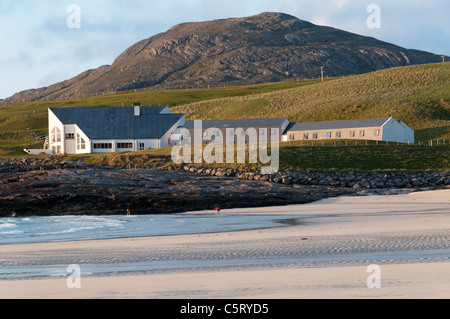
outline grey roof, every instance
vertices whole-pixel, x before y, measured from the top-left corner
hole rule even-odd
[[[285,118],[272,118],[268,119],[246,119],[224,120],[212,120],[202,121],[202,129],[215,128],[219,129],[226,128],[249,128],[251,127],[256,128],[260,128],[281,127],[289,119]],[[188,129],[194,129],[194,121],[187,121],[184,127]]]
[[[379,118],[377,119],[373,119],[351,120],[331,121],[319,122],[302,122],[296,123],[289,128],[288,131],[307,131],[316,130],[339,129],[353,128],[374,127],[380,127],[387,122],[391,118]]]
[[[147,139],[160,138],[182,118],[185,114],[160,114],[166,107],[141,107],[140,110],[141,115],[138,117],[134,116],[134,107],[95,107],[93,108],[52,108],[50,109],[58,118],[63,124],[75,124],[91,139]]]
[[[289,123],[282,135],[284,135],[288,133],[295,124],[298,124],[296,123]]]

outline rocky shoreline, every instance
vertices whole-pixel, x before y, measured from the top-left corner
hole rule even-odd
[[[349,172],[281,172],[271,175],[261,175],[258,171],[218,168],[166,165],[136,169],[121,169],[116,167],[76,162],[52,163],[38,159],[0,159],[0,217],[42,215],[69,215],[85,214],[100,215],[125,214],[128,208],[134,214],[153,214],[178,213],[202,210],[213,210],[216,205],[224,209],[283,205],[307,203],[331,197],[372,193],[394,193],[400,190],[411,191],[450,188],[450,172],[393,172],[371,173]]]
[[[368,173],[351,171],[345,172],[291,172],[287,171],[269,175],[262,175],[258,171],[250,170],[243,170],[219,168],[215,169],[200,167],[184,166],[182,169],[186,171],[216,176],[232,176],[240,179],[262,181],[267,181],[275,183],[317,186],[315,185],[352,188],[356,190],[361,189],[390,189],[394,188],[399,189],[436,188],[443,188],[450,185],[450,172],[374,172]],[[169,169],[175,169],[172,165]]]

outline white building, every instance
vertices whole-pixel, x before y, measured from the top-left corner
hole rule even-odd
[[[174,114],[166,107],[142,107],[137,103],[134,107],[107,107],[85,108],[52,108],[48,110],[49,118],[49,147],[53,154],[81,154],[144,150],[171,147],[171,133],[185,124],[185,114]]]

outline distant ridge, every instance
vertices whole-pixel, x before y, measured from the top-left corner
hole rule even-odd
[[[86,71],[73,78],[47,87],[20,92],[0,102],[1,105],[27,101],[52,100],[76,98],[99,94],[138,89],[155,89],[238,85],[273,82],[297,79],[316,78],[320,76],[320,67],[325,66],[326,76],[340,76],[365,73],[393,67],[440,62],[442,56],[416,50],[411,50],[371,38],[328,27],[315,25],[287,14],[266,12],[255,16],[176,25],[167,31],[138,42],[119,55],[112,64]]]

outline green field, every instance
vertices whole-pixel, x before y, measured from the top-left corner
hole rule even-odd
[[[309,170],[326,171],[345,170],[368,171],[381,171],[385,170],[398,171],[448,171],[450,168],[450,146],[419,146],[397,145],[393,143],[390,145],[374,145],[371,143],[367,146],[360,140],[360,146],[354,146],[354,141],[351,141],[353,146],[317,146],[313,147],[297,146],[287,146],[280,148],[280,169],[285,170]]]
[[[309,170],[318,171],[335,171],[339,170],[372,171],[450,171],[450,145],[418,146],[420,145],[397,145],[397,143],[384,143],[376,145],[375,142],[370,142],[359,141],[357,145],[354,140],[350,141],[346,145],[345,141],[339,140],[334,146],[334,141],[327,141],[322,147],[322,143],[317,143],[313,146],[294,142],[280,143],[279,153],[280,157],[280,170],[303,171]],[[157,150],[148,150],[131,153],[126,152],[105,154],[74,155],[57,157],[50,161],[62,161],[83,159],[85,162],[131,169],[136,168],[162,167],[173,164],[171,160],[171,149],[161,149]],[[246,155],[246,164],[237,163],[236,157],[234,164],[226,164],[225,156],[222,164],[218,163],[206,164],[194,164],[193,157],[188,165],[216,168],[220,167],[242,169],[253,169],[258,170],[265,165],[259,163],[248,163],[248,149]]]
[[[66,101],[32,102],[0,106],[0,157],[25,157],[24,148],[42,148],[42,142],[34,140],[37,136],[48,135],[47,108],[74,107],[131,106],[135,101],[145,105],[168,105],[174,113],[186,113],[187,120],[200,119],[219,119],[277,117],[287,117],[291,121],[320,121],[388,117],[392,116],[405,122],[416,131],[416,140],[426,144],[431,140],[435,141],[433,147],[397,145],[350,145],[346,147],[330,145],[283,145],[280,151],[282,169],[348,169],[371,170],[390,169],[403,170],[449,170],[450,110],[450,62],[390,69],[357,76],[327,79],[323,84],[320,80],[296,81],[221,88],[125,92]],[[146,155],[167,160],[167,151],[149,151]],[[90,161],[102,161],[98,155],[87,156]],[[441,142],[446,140],[446,145],[435,146]]]

